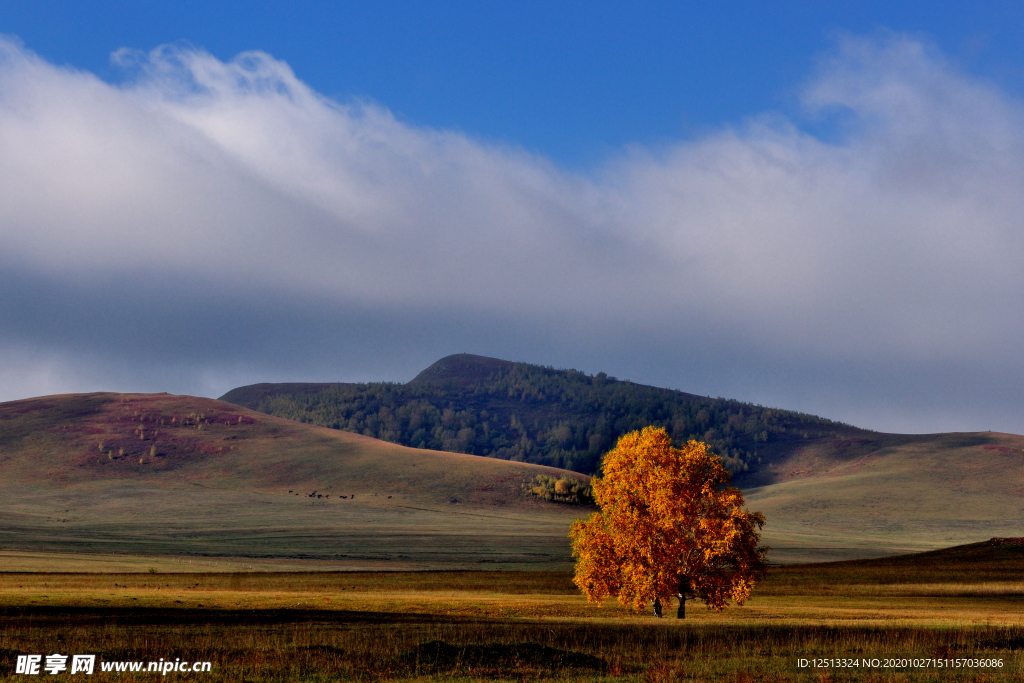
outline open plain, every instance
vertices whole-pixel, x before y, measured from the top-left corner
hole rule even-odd
[[[551,571],[83,573],[0,573],[0,680],[22,680],[12,671],[14,655],[24,653],[93,653],[102,661],[154,661],[171,658],[213,663],[208,681],[349,680],[471,680],[746,681],[899,680],[986,681],[1019,680],[1024,672],[1024,545],[989,542],[940,551],[878,560],[776,567],[748,603],[715,613],[694,602],[684,621],[631,612],[614,603],[588,604],[571,582],[571,573]],[[120,674],[118,680],[149,680],[153,673]]]

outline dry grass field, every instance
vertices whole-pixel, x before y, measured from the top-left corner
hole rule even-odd
[[[213,681],[358,680],[460,680],[757,681],[928,680],[957,681],[1020,680],[1024,674],[1024,545],[984,543],[914,556],[834,564],[776,567],[748,604],[713,614],[695,605],[686,620],[656,619],[651,612],[635,614],[614,604],[588,605],[565,572],[412,572],[0,573],[0,680],[26,680],[13,672],[15,654],[94,653],[103,661],[153,661],[171,658],[212,661],[212,672],[185,676]],[[150,680],[155,673],[117,675],[119,680]],[[827,660],[828,666],[799,666],[801,661]],[[857,661],[857,666],[834,667],[836,660]],[[976,659],[1002,666],[970,666]]]

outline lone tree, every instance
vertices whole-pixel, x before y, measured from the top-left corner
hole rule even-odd
[[[679,599],[677,618],[684,618],[686,598],[699,598],[711,609],[720,611],[732,600],[742,605],[756,583],[766,573],[766,548],[758,546],[764,516],[744,510],[740,491],[727,485],[731,476],[704,443],[689,441],[681,450],[673,447],[665,429],[648,428],[622,436],[603,461],[603,478],[592,479],[593,495],[601,510],[585,522],[577,519],[570,533],[576,564],[574,582],[592,603],[616,595],[620,603],[640,610],[653,600],[656,615],[661,616],[661,606],[673,597]]]

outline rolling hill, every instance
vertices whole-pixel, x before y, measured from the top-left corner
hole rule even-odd
[[[874,434],[870,438],[828,439],[803,444],[772,465],[768,484],[745,488],[746,505],[764,513],[769,521],[765,533],[779,556],[792,560],[816,561],[825,556],[840,558],[869,557],[880,552],[915,552],[981,541],[991,537],[1024,536],[1024,436],[984,432],[923,435]]]
[[[100,393],[46,397],[0,404],[0,547],[6,550],[159,555],[192,555],[305,559],[333,566],[548,566],[568,563],[567,527],[582,509],[538,500],[522,489],[539,474],[562,475],[562,470],[468,455],[413,449],[349,433],[300,424],[213,400],[185,396]]]
[[[524,493],[523,487],[541,473],[560,477],[565,471],[527,463],[402,446],[339,430],[298,423],[216,400],[163,394],[88,394],[45,397],[0,404],[0,564],[13,552],[90,554],[96,556],[226,557],[322,568],[570,567],[567,527],[590,509],[544,502]],[[767,515],[764,537],[776,562],[862,558],[928,550],[998,537],[1024,537],[1024,437],[997,433],[917,435],[887,435],[839,427],[830,435],[779,439],[756,471],[739,476],[749,507]],[[36,566],[22,556],[17,567]]]
[[[1024,536],[1024,437],[990,432],[911,435],[878,433],[803,414],[635,384],[606,377],[462,354],[441,359],[407,384],[264,384],[238,388],[223,396],[224,400],[299,420],[341,429],[358,429],[396,441],[415,441],[417,433],[431,433],[434,446],[489,455],[587,466],[584,471],[594,471],[594,443],[610,448],[616,435],[651,424],[665,426],[677,441],[690,438],[707,440],[722,453],[734,474],[733,482],[745,491],[748,507],[764,512],[768,521],[764,537],[777,561],[840,559],[920,551],[1004,536]],[[523,445],[519,451],[485,450],[503,439]]]

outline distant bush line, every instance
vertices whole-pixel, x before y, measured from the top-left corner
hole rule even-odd
[[[525,486],[527,492],[546,501],[573,504],[594,504],[593,492],[590,485],[578,479],[566,476],[558,478],[547,475],[537,475],[533,483]]]
[[[318,391],[266,394],[252,407],[262,412],[315,425],[358,433],[407,446],[480,455],[559,467],[589,474],[598,473],[602,455],[613,447],[620,435],[651,425],[664,427],[677,445],[691,439],[706,441],[734,473],[756,468],[759,447],[787,431],[795,437],[810,426],[835,424],[827,419],[718,398],[714,399],[618,380],[603,373],[592,376],[573,370],[561,370],[528,364],[496,361],[493,371],[485,377],[457,377],[447,381],[414,381],[407,384],[379,383],[326,385]]]

